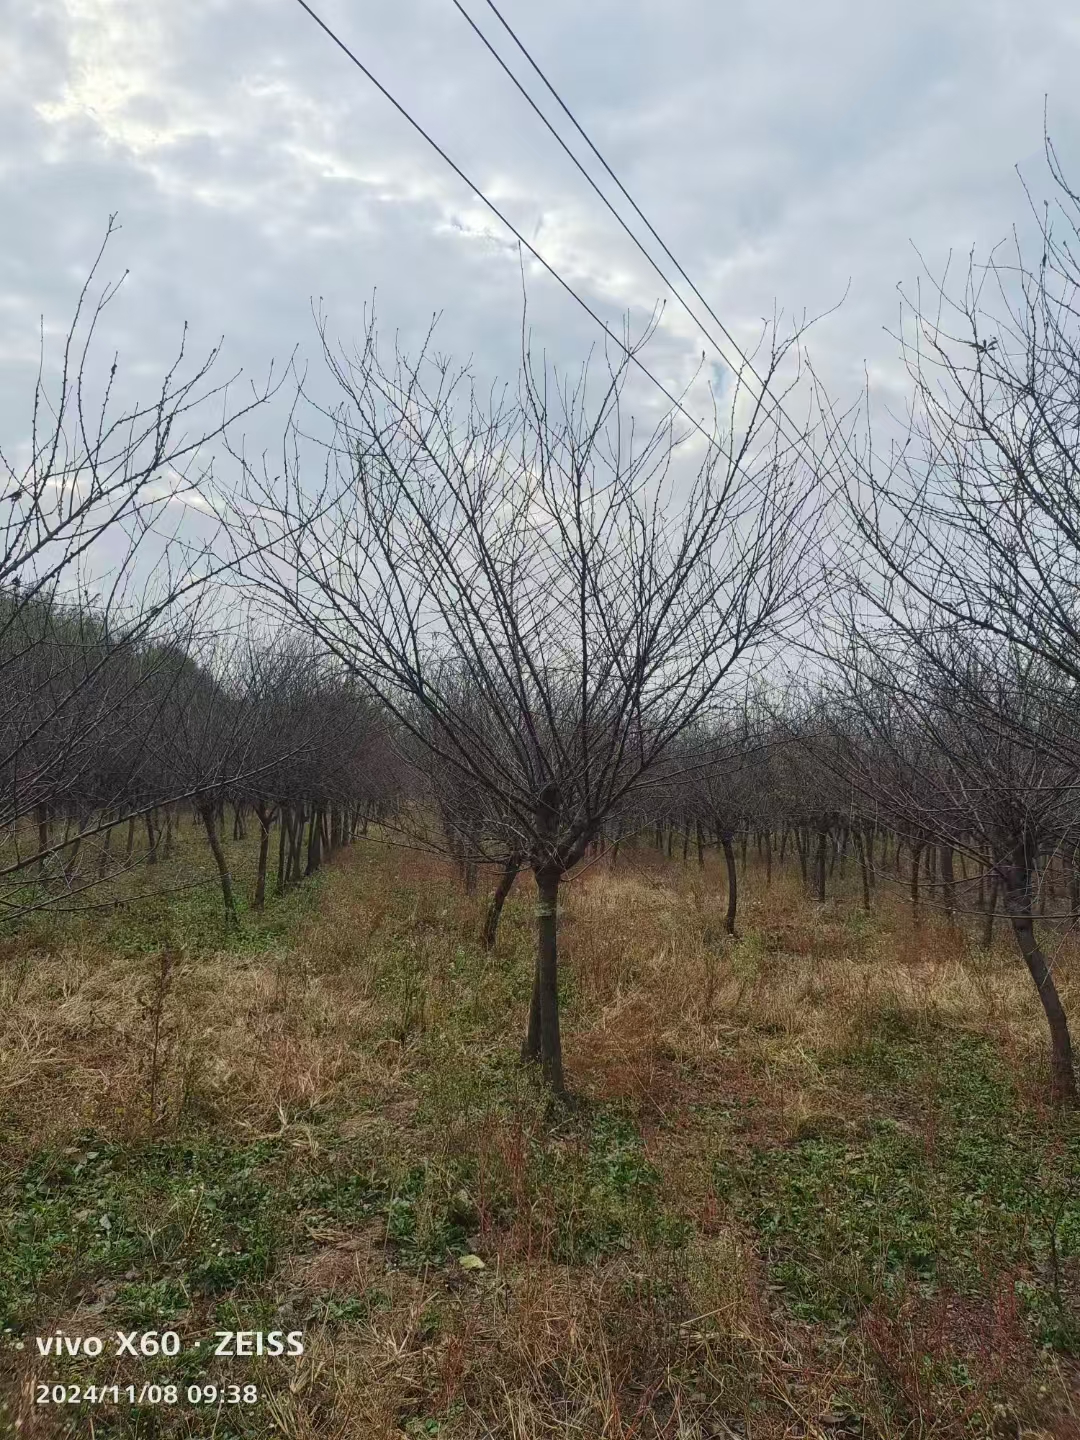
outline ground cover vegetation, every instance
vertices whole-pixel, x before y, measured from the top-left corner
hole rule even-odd
[[[803,335],[766,331],[756,380],[733,382],[707,436],[674,413],[642,435],[630,417],[627,384],[644,338],[569,380],[523,349],[519,387],[487,396],[433,349],[384,357],[374,321],[355,351],[321,340],[333,402],[296,386],[279,465],[251,464],[234,427],[276,394],[272,382],[239,407],[181,352],[152,406],[122,407],[97,364],[89,287],[56,372],[43,365],[25,462],[7,468],[0,609],[0,1423],[18,1434],[530,1437],[1007,1436],[1080,1434],[1080,1125],[1071,1032],[1080,894],[1077,387],[1075,242],[1080,205],[1057,170],[1059,209],[1043,216],[1039,263],[989,261],[905,320],[913,399],[905,444],[880,455],[859,409],[841,413],[820,393],[802,430],[779,408]],[[34,1402],[43,1376],[58,1384],[237,1384],[241,1403],[68,1407]],[[187,1336],[178,1355],[41,1355],[37,1338],[135,1329]],[[304,1354],[212,1359],[193,1342],[220,1329],[304,1334]],[[218,442],[219,472],[196,468]]]

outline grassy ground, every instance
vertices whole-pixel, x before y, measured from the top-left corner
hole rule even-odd
[[[714,856],[703,871],[632,849],[567,887],[562,932],[567,1073],[579,1105],[555,1111],[516,1060],[530,984],[532,892],[519,881],[493,956],[474,942],[485,897],[466,898],[441,864],[363,841],[310,883],[227,932],[212,887],[61,923],[41,922],[0,956],[0,1346],[7,1430],[24,1436],[439,1437],[443,1440],[707,1440],[712,1437],[1080,1436],[1080,1122],[1046,1110],[1045,1034],[1029,980],[1006,944],[983,956],[962,933],[928,919],[916,932],[901,905],[884,895],[870,918],[845,891],[821,908],[804,898],[794,876],[748,871],[737,942],[722,935],[723,885]],[[39,1358],[36,1336],[113,1335],[134,1329],[179,1332],[184,1350],[175,1358]],[[178,1385],[177,1405],[33,1405],[34,1381]],[[303,1357],[216,1359],[193,1345],[216,1330],[304,1331]],[[257,1404],[189,1405],[184,1391],[209,1384],[258,1384]],[[1080,962],[1067,947],[1058,957],[1059,982],[1077,1012]],[[253,863],[249,846],[232,845],[242,880]],[[172,868],[194,865],[188,836]]]

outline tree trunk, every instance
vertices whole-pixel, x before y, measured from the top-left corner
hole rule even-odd
[[[1031,872],[1025,849],[1019,846],[1010,867],[1005,897],[1005,903],[1020,950],[1037,989],[1048,1025],[1051,1039],[1051,1099],[1055,1104],[1076,1105],[1077,1095],[1071,1041],[1067,1019],[1049,965],[1037,942],[1031,908]]]
[[[506,862],[488,909],[482,934],[482,945],[485,950],[494,949],[498,925],[504,905],[521,866],[521,856],[512,856]]]
[[[301,864],[305,823],[305,811],[304,806],[292,808],[290,824],[289,849],[289,860],[287,870],[287,879],[294,882],[300,880],[302,873]]]
[[[44,878],[46,862],[50,839],[48,809],[45,804],[39,804],[35,809],[38,837],[38,862],[37,871],[39,880]]]
[[[312,810],[309,830],[307,856],[305,876],[309,876],[316,872],[321,864],[322,852],[322,813],[320,808],[316,806]]]
[[[764,837],[764,846],[766,873],[766,888],[771,886],[773,862],[773,856],[772,837],[771,830],[766,830]]]
[[[260,836],[256,885],[253,900],[253,909],[257,912],[263,911],[265,901],[266,880],[270,833],[274,815],[273,809],[269,807],[260,800],[254,808],[260,825]]]
[[[157,863],[158,857],[158,835],[154,827],[154,811],[147,810],[144,817],[147,835],[148,851],[148,863],[152,865]]]
[[[861,827],[856,826],[854,830],[855,845],[860,868],[860,873],[862,889],[862,901],[863,909],[868,912],[871,910],[871,903],[869,869],[867,861],[867,848]]]
[[[286,887],[286,866],[288,825],[286,807],[282,804],[279,808],[279,828],[277,870],[275,890],[278,896],[283,895]]]
[[[697,859],[699,868],[704,868],[705,862],[705,857],[704,838],[701,824],[698,820],[696,823],[696,837]]]
[[[725,929],[727,934],[734,936],[737,911],[737,878],[736,861],[730,833],[725,830],[720,830],[720,839],[726,866],[728,887]]]
[[[529,1061],[540,1060],[543,1079],[556,1094],[565,1095],[558,1002],[557,931],[558,894],[562,872],[555,850],[562,798],[556,784],[548,783],[537,797],[536,823],[538,847],[533,860],[533,869],[537,887],[537,957],[527,1033],[522,1049],[522,1058]]]
[[[558,1006],[557,931],[558,894],[561,876],[557,869],[546,868],[536,873],[538,896],[537,912],[538,943],[537,986],[539,993],[541,1070],[544,1081],[557,1094],[565,1094],[561,1046],[560,1022]]]
[[[236,914],[231,877],[222,846],[214,804],[208,803],[200,807],[200,813],[211,849],[219,874],[226,914],[227,921],[232,922],[236,921]]]

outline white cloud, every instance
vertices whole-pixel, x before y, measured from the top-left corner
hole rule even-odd
[[[0,68],[16,80],[0,103],[0,200],[6,219],[6,255],[0,259],[0,396],[25,398],[37,358],[37,315],[64,323],[110,210],[125,224],[108,263],[134,272],[102,335],[121,349],[129,377],[164,367],[184,319],[191,319],[193,350],[227,333],[227,361],[256,368],[312,340],[309,297],[323,296],[333,332],[356,333],[362,306],[377,288],[381,321],[414,344],[437,309],[445,312],[437,343],[488,374],[516,365],[521,287],[516,243],[296,7],[263,0],[188,0],[183,6],[147,6],[139,0],[55,0],[16,10],[0,42]],[[865,373],[891,404],[904,394],[903,370],[885,326],[896,322],[896,282],[918,273],[912,240],[937,267],[951,247],[994,244],[1025,205],[1011,167],[1022,160],[1037,178],[1043,93],[1064,158],[1080,160],[1074,78],[1080,27],[1067,0],[1032,0],[1026,7],[908,0],[858,7],[836,0],[673,0],[665,6],[600,0],[592,6],[507,0],[507,13],[743,347],[752,344],[776,300],[790,314],[827,308],[851,285],[847,303],[809,334],[810,354],[842,405],[854,398]],[[662,287],[447,4],[425,0],[372,8],[325,0],[326,17],[617,332],[626,307],[643,323]],[[531,322],[551,358],[571,367],[604,337],[541,270],[527,263]],[[647,361],[674,391],[687,383],[708,342],[671,300]],[[0,398],[0,444],[26,419],[10,398]],[[634,400],[654,414],[663,401],[635,379]],[[700,381],[690,407],[702,414],[709,400]]]

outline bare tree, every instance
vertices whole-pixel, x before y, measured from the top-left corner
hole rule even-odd
[[[912,901],[916,901],[922,849],[937,847],[949,857],[942,881],[942,907],[950,917],[956,913],[958,885],[952,866],[953,854],[966,855],[971,865],[968,889],[985,864],[1003,901],[1019,951],[1036,987],[1051,1039],[1051,1099],[1075,1105],[1077,1096],[1069,1025],[1053,974],[1053,965],[1037,939],[1033,902],[1040,859],[1073,844],[1080,801],[1080,740],[1074,720],[1060,707],[1048,666],[1021,648],[988,639],[983,632],[941,626],[927,629],[915,647],[907,630],[891,636],[852,632],[846,664],[839,668],[832,710],[841,717],[829,763],[876,803],[911,840]]]
[[[292,431],[281,478],[247,468],[230,516],[241,546],[256,558],[239,572],[258,581],[273,613],[295,619],[372,690],[425,758],[433,816],[442,797],[452,809],[459,859],[507,864],[520,855],[537,885],[537,965],[523,1056],[540,1061],[544,1077],[557,1092],[564,1089],[558,1001],[556,922],[559,889],[617,807],[713,700],[731,669],[760,650],[799,590],[814,487],[768,424],[764,406],[735,390],[731,425],[689,474],[679,463],[688,437],[667,417],[642,439],[628,416],[623,393],[631,361],[627,352],[612,362],[597,394],[585,369],[572,385],[536,367],[526,349],[520,390],[479,401],[470,376],[425,350],[417,360],[380,361],[374,327],[354,356],[334,353],[323,332],[324,355],[343,396],[315,485],[301,463],[301,435]],[[778,341],[772,348],[767,380],[773,384],[786,348]],[[446,845],[435,822],[416,839]]]
[[[0,658],[0,916],[8,921],[37,908],[72,903],[74,864],[83,842],[108,834],[119,819],[144,815],[148,798],[125,786],[118,754],[106,754],[106,743],[120,740],[130,770],[152,701],[139,690],[150,679],[162,641],[190,631],[198,611],[198,593],[215,567],[211,545],[169,543],[169,506],[191,495],[206,469],[206,447],[267,397],[270,386],[234,406],[229,383],[215,384],[210,377],[219,350],[191,367],[185,353],[186,336],[151,401],[120,401],[117,357],[101,357],[98,336],[102,313],[118,292],[114,285],[91,297],[105,248],[116,227],[113,219],[85,284],[55,365],[44,345],[25,431],[0,448]],[[74,890],[90,888],[99,875],[83,874]],[[59,883],[26,888],[29,874]]]

